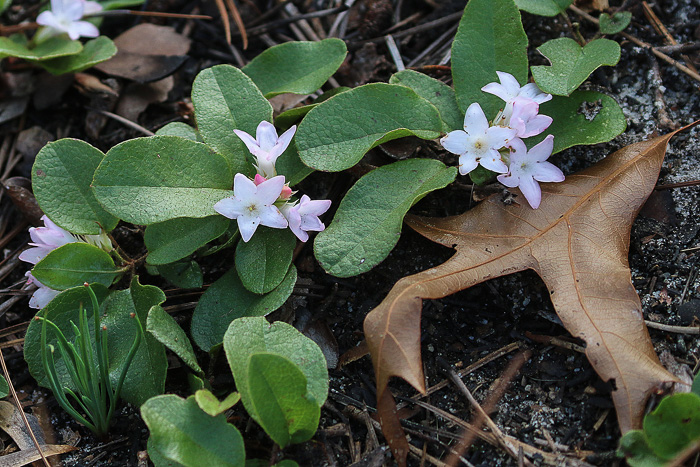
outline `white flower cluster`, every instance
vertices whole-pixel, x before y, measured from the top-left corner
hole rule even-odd
[[[48,33],[44,33],[47,37],[66,33],[71,40],[76,40],[80,37],[95,37],[99,36],[99,30],[95,25],[87,21],[80,21],[84,16],[94,14],[104,9],[100,4],[94,1],[80,0],[51,0],[51,9],[41,12],[38,16],[36,21],[39,25],[46,26]]]
[[[553,96],[544,93],[532,82],[522,87],[512,75],[504,72],[497,72],[500,83],[492,82],[483,87],[482,91],[495,95],[504,101],[505,105],[490,125],[483,111],[478,103],[471,104],[467,110],[464,121],[464,129],[452,131],[439,141],[445,149],[459,156],[459,173],[465,176],[479,165],[498,174],[497,180],[508,187],[519,187],[521,191],[532,208],[537,209],[541,201],[541,191],[538,182],[560,182],[565,179],[561,170],[545,160],[551,155],[553,147],[553,136],[549,135],[541,142],[528,151],[522,139],[538,135],[545,131],[552,123],[552,117],[539,114],[539,105],[550,100]]]
[[[235,175],[233,189],[234,195],[221,200],[214,205],[215,210],[226,217],[236,220],[243,241],[248,242],[259,225],[282,229],[289,227],[300,240],[305,242],[309,239],[308,231],[323,231],[325,227],[318,217],[329,209],[331,204],[331,200],[312,200],[304,194],[298,201],[289,201],[293,193],[285,181],[285,176],[276,175],[275,163],[277,159],[286,149],[290,143],[296,130],[295,125],[278,137],[275,126],[265,120],[258,125],[255,138],[243,131],[234,130],[235,134],[241,139],[256,159],[258,173],[253,180],[240,173]]]
[[[112,250],[111,239],[103,232],[97,235],[76,236],[58,226],[45,215],[41,219],[44,223],[43,227],[33,227],[29,229],[31,239],[30,248],[22,252],[19,257],[20,260],[35,265],[55,249],[70,243],[83,242],[93,245],[108,252]],[[27,283],[39,287],[34,292],[29,302],[30,308],[41,309],[60,292],[44,285],[40,282],[29,271],[24,275],[28,278]]]

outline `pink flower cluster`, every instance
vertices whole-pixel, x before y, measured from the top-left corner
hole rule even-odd
[[[318,217],[330,209],[331,200],[312,200],[304,194],[298,201],[291,201],[292,192],[283,175],[276,175],[275,163],[277,159],[286,149],[290,143],[296,130],[295,125],[278,137],[275,127],[271,123],[264,121],[258,125],[255,138],[241,130],[234,130],[235,134],[243,141],[257,162],[256,168],[258,172],[253,181],[239,172],[234,178],[233,196],[222,199],[214,205],[214,209],[220,214],[237,221],[243,242],[249,241],[259,225],[282,229],[289,227],[300,240],[305,242],[309,239],[308,231],[323,231],[325,226]]]
[[[459,156],[459,173],[465,176],[479,165],[500,175],[496,178],[507,187],[519,187],[529,204],[536,209],[541,201],[541,191],[538,182],[560,182],[565,179],[561,170],[545,160],[551,155],[553,147],[553,136],[549,135],[541,142],[528,150],[522,139],[538,135],[545,131],[552,123],[552,117],[539,114],[539,105],[550,100],[553,96],[543,93],[533,82],[521,87],[517,80],[509,73],[497,72],[500,83],[492,82],[483,87],[482,91],[495,95],[506,103],[490,125],[480,105],[476,103],[471,104],[467,110],[464,121],[464,129],[452,131],[440,140],[445,149]]]

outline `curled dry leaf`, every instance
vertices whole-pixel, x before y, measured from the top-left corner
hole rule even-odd
[[[614,381],[613,399],[622,433],[639,426],[647,396],[662,384],[678,380],[659,363],[643,320],[640,301],[632,284],[628,261],[628,252],[632,222],[656,183],[668,142],[675,133],[625,147],[586,170],[570,176],[562,184],[544,184],[541,206],[535,211],[525,203],[505,205],[496,194],[464,214],[447,218],[406,217],[408,225],[434,242],[456,249],[456,254],[443,264],[398,281],[384,300],[365,318],[364,327],[377,377],[378,408],[384,431],[399,463],[404,462],[408,446],[395,413],[395,404],[387,386],[390,376],[400,376],[420,391],[425,391],[420,349],[420,318],[423,299],[441,298],[487,280],[527,269],[533,269],[545,282],[558,315],[571,334],[585,340],[587,358],[603,380]]]

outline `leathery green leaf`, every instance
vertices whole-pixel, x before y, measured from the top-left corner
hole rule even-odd
[[[99,234],[100,227],[110,232],[118,223],[118,219],[103,209],[90,188],[94,173],[104,157],[103,153],[86,142],[74,139],[62,139],[46,144],[37,155],[32,170],[32,187],[38,203],[44,212],[58,225],[76,234]]]
[[[320,88],[337,70],[343,62],[347,53],[345,42],[336,38],[330,38],[319,41],[307,42],[301,41],[287,42],[267,49],[240,70],[249,76],[267,98],[283,93],[309,94]]]
[[[334,219],[327,229],[317,236],[314,245],[314,252],[322,267],[331,274],[340,277],[350,277],[367,271],[383,260],[393,248],[400,236],[403,219],[409,208],[429,192],[446,186],[455,179],[457,171],[455,167],[446,167],[442,162],[428,159],[408,159],[379,168],[363,176],[348,192],[339,207]]]
[[[291,265],[282,283],[269,293],[262,295],[255,294],[247,290],[243,285],[234,267],[230,270],[208,288],[199,301],[192,315],[191,330],[191,335],[196,344],[205,351],[211,351],[213,347],[222,343],[225,333],[231,322],[237,318],[255,316],[264,316],[279,308],[292,293],[297,277],[297,272],[295,266]]]
[[[213,417],[201,410],[193,396],[183,399],[175,395],[168,394],[149,399],[141,408],[141,415],[150,432],[148,443],[149,456],[156,466],[175,466],[196,467],[201,466],[224,467],[242,467],[245,462],[245,449],[243,439],[236,427],[228,423],[224,414]]]
[[[522,86],[526,84],[528,75],[527,40],[521,21],[520,13],[513,0],[470,0],[467,4],[452,45],[452,74],[457,101],[463,114],[473,102],[479,103],[489,119],[493,119],[503,104],[502,100],[495,96],[482,92],[481,88],[489,83],[498,81],[496,71],[507,72],[514,76]]]
[[[251,79],[239,69],[229,65],[217,65],[200,72],[195,79],[192,89],[192,100],[199,132],[205,142],[217,152],[226,158],[233,173],[244,173],[251,176],[253,168],[247,161],[249,152],[244,144],[232,130],[237,129],[255,136],[258,124],[264,120],[272,122],[272,107]]]
[[[110,286],[119,273],[112,259],[108,253],[95,246],[85,243],[77,242],[64,245],[52,251],[40,261],[36,265],[32,270],[32,274],[43,284],[55,290],[64,290],[87,283],[98,283],[105,286]]]
[[[313,169],[328,171],[340,171],[355,165],[368,150],[382,143],[405,136],[414,135],[424,139],[436,139],[442,130],[442,123],[438,111],[431,103],[417,95],[414,91],[403,86],[380,83],[375,83],[362,86],[339,94],[320,104],[309,112],[299,126],[295,139],[296,145],[302,162]]]
[[[110,149],[95,173],[93,188],[96,197],[107,211],[128,222],[145,225],[156,223],[179,217],[201,218],[217,214],[213,207],[215,203],[231,194],[233,178],[225,159],[212,151],[207,145],[175,136],[154,136],[126,141]]]
[[[265,227],[259,227],[256,233],[249,242],[239,242],[236,249],[235,263],[238,274],[243,284],[248,290],[257,294],[268,293],[280,284],[286,275],[292,260],[292,254],[297,241],[290,229],[276,229]]]

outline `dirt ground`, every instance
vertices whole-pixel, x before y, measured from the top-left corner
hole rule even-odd
[[[457,419],[468,421],[473,417],[469,402],[450,380],[445,368],[466,369],[463,380],[478,401],[483,401],[518,350],[528,350],[530,356],[490,414],[504,434],[559,458],[558,465],[622,465],[615,452],[620,435],[608,385],[600,380],[556,316],[542,281],[534,273],[526,272],[495,279],[440,300],[425,301],[422,324],[423,357],[428,387],[443,386],[422,399],[404,382],[393,380],[391,388],[402,408],[406,430],[415,448],[408,465],[439,465],[461,434]],[[685,334],[650,328],[655,348],[673,371],[695,370],[700,354],[700,339],[694,327],[700,317],[698,185],[700,181],[700,128],[673,137],[656,190],[633,226],[629,259],[634,284],[642,300],[645,320],[687,328]],[[452,250],[431,243],[406,227],[391,256],[370,272],[346,280],[326,275],[314,260],[311,245],[303,247],[296,259],[300,279],[291,300],[273,316],[314,331],[331,357],[345,359],[362,340],[362,321],[401,277],[435,266],[451,256]],[[666,132],[700,118],[700,83],[624,37],[614,36],[622,44],[622,58],[617,67],[601,67],[584,86],[610,94],[621,104],[628,122],[628,131],[609,143],[566,150],[551,159],[567,173],[574,173],[626,145]],[[463,7],[463,2],[424,0],[357,0],[339,29],[348,45],[349,59],[334,77],[340,85],[353,86],[387,79],[396,69],[382,37],[388,29],[414,14],[423,15],[392,30],[405,63],[413,67],[443,64],[459,17],[448,18]],[[365,357],[330,370],[330,393],[314,440],[285,450],[285,457],[309,466],[370,466],[393,465],[387,446],[372,417],[377,402],[371,360]],[[56,90],[65,82],[60,99],[43,108],[31,99],[21,115],[0,124],[3,148],[21,156],[4,176],[27,176],[41,141],[68,136],[84,139],[103,150],[141,133],[109,118],[96,135],[90,125],[90,109],[109,105],[109,98],[86,94],[64,79],[48,81]],[[148,432],[135,409],[124,406],[108,439],[99,440],[62,413],[51,396],[29,376],[17,343],[2,350],[15,386],[20,390],[28,410],[51,422],[44,427],[60,443],[77,442],[78,451],[62,459],[65,466],[110,465],[147,465],[144,454]],[[153,131],[168,122],[187,120],[191,81],[203,67],[249,60],[271,44],[309,36],[305,27],[273,26],[265,34],[251,34],[249,50],[243,52],[234,36],[234,49],[226,46],[220,21],[167,21],[193,40],[186,62],[173,75],[176,83],[164,102],[150,106],[138,119],[138,124]],[[33,316],[25,298],[17,295],[25,269],[16,263],[3,269],[0,327],[7,342],[22,337],[22,325]],[[676,42],[697,44],[700,40],[700,6],[696,0],[661,0],[649,3]],[[561,17],[545,18],[523,14],[533,65],[545,62],[534,49],[546,41],[578,30],[590,40],[596,28],[569,10],[570,24]],[[460,213],[472,206],[472,187],[464,180],[423,199],[412,212],[440,216]],[[301,191],[338,202],[356,179],[356,172],[315,174],[300,184]],[[5,257],[27,243],[26,224],[6,195],[0,201]],[[633,12],[633,22],[625,32],[654,46],[668,45],[644,15],[642,1],[610,1],[611,6]],[[249,457],[276,459],[270,440],[238,409],[229,418],[243,432]],[[490,466],[519,464],[501,449],[477,440],[464,456],[463,465]],[[372,150],[365,163],[387,162],[419,148],[422,154],[439,152],[438,144],[413,139]],[[213,3],[155,0],[145,9],[189,13],[196,10],[217,16]],[[166,387],[167,392],[188,395],[185,371],[173,357]],[[217,279],[233,256],[231,251],[205,262],[205,284]],[[191,307],[168,286],[169,306],[179,306],[173,315],[187,328]],[[4,63],[6,80],[21,74],[39,91],[45,77]],[[239,5],[247,23],[270,6],[259,0]],[[222,358],[210,364],[219,370],[213,386],[225,387],[234,383]],[[104,32],[113,37],[132,25],[134,20],[116,19],[106,22]],[[303,2],[291,16],[338,6],[327,2]],[[338,12],[310,22],[327,32],[338,16]],[[103,83],[121,90],[127,82],[94,72]],[[410,32],[416,25],[447,18],[442,26]],[[116,234],[127,241],[134,229],[122,225]],[[700,68],[700,52],[690,50],[690,61]],[[279,11],[259,24],[267,24],[284,17]],[[449,82],[449,73],[433,75]],[[164,286],[156,277],[145,281]]]

